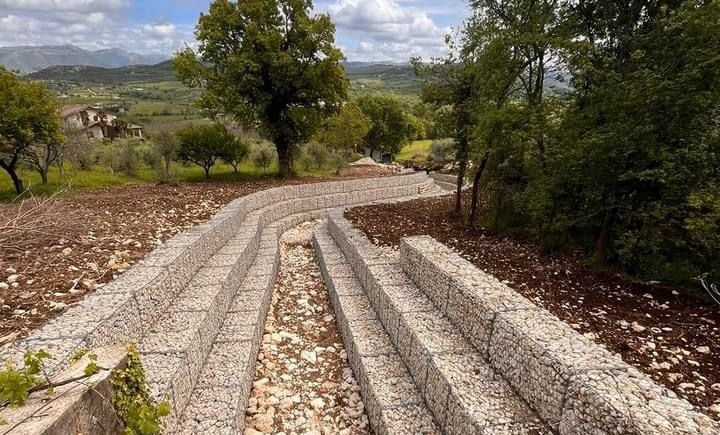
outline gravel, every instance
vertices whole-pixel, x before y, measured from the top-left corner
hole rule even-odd
[[[317,222],[308,222],[286,232],[281,239],[281,266],[266,324],[262,347],[259,353],[255,379],[246,415],[246,435],[259,434],[314,434],[320,435],[341,434],[371,434],[361,397],[360,388],[348,364],[346,353],[311,244],[312,231]]]

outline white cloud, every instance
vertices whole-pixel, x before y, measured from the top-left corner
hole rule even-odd
[[[83,12],[90,11],[94,12],[101,11],[116,11],[128,6],[127,0],[0,0],[0,9],[8,9],[16,11],[37,12],[67,12],[71,11],[76,12]]]
[[[183,46],[184,42],[194,40],[191,26],[177,26],[168,22],[140,23],[129,23],[127,17],[131,4],[129,0],[0,0],[0,46],[31,45],[52,45],[73,44],[88,49],[121,48],[129,51],[147,54],[170,54]]]
[[[175,35],[176,29],[174,25],[165,23],[166,24],[147,24],[143,26],[143,29],[146,34],[157,37],[166,38],[171,37]]]
[[[425,11],[401,3],[395,0],[338,0],[327,6],[327,10],[339,29],[346,31],[354,36],[352,42],[343,44],[347,58],[354,60],[383,60],[406,61],[413,56],[434,57],[445,53],[444,36],[450,32],[451,28],[438,26]]]

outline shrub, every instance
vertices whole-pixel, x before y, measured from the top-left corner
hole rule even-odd
[[[277,160],[277,153],[274,147],[266,142],[257,142],[253,148],[251,155],[251,159],[256,168],[257,169],[262,168],[265,173],[267,173],[267,169]]]
[[[451,139],[441,139],[432,141],[429,153],[429,159],[433,164],[442,165],[450,163],[454,160],[455,146],[455,141]]]
[[[312,141],[305,144],[301,149],[300,158],[305,170],[307,170],[314,164],[318,170],[328,161],[330,154],[325,146],[316,141]]]

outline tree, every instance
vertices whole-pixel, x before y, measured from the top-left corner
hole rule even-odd
[[[453,54],[455,45],[453,41],[448,36],[447,41],[451,54],[445,58],[429,63],[423,63],[421,58],[413,58],[416,76],[426,78],[422,85],[422,100],[445,112],[445,121],[452,131],[452,135],[455,139],[455,159],[457,163],[458,175],[455,200],[455,216],[462,216],[462,191],[469,166],[470,150],[470,136],[473,113],[472,109],[474,76],[471,62],[458,58]]]
[[[332,150],[341,150],[341,149],[357,151],[357,147],[362,144],[371,127],[371,121],[355,103],[347,103],[342,108],[338,114],[324,121],[321,128],[315,136],[316,140]]]
[[[240,137],[233,137],[233,140],[226,143],[221,156],[222,160],[231,165],[233,168],[235,176],[238,176],[239,172],[239,165],[245,160],[246,160],[250,152],[248,140]]]
[[[64,177],[65,169],[65,163],[70,162],[76,168],[82,170],[88,170],[95,162],[96,157],[95,152],[97,147],[95,143],[89,139],[86,131],[82,128],[71,126],[67,126],[63,128],[63,133],[66,139],[59,148],[56,163],[59,169],[61,177]]]
[[[203,168],[206,180],[210,178],[210,172],[215,163],[225,155],[228,144],[234,141],[235,137],[230,134],[222,124],[210,124],[212,125],[190,126],[180,130],[176,133],[179,142],[179,146],[177,154],[181,160],[193,163]]]
[[[267,173],[267,170],[273,162],[277,157],[276,151],[270,145],[265,142],[257,142],[251,154],[251,158],[256,168],[263,168],[264,173]]]
[[[711,222],[719,200],[720,134],[717,122],[720,106],[720,3],[695,0],[679,2],[633,1],[620,6],[614,2],[597,0],[588,4],[581,2],[572,10],[572,24],[583,42],[567,55],[576,95],[563,125],[562,146],[552,155],[556,165],[547,186],[552,198],[572,192],[572,201],[559,201],[570,218],[564,225],[571,231],[594,233],[593,256],[598,267],[616,260],[632,273],[666,276],[672,270],[685,278],[698,275],[703,267],[717,267],[710,258],[718,258],[720,247],[715,236],[717,225],[694,225],[699,222]]]
[[[59,158],[61,146],[51,142],[45,143],[34,143],[27,147],[23,156],[24,161],[39,173],[41,177],[41,181],[43,185],[48,184],[48,174],[51,167]]]
[[[190,86],[203,88],[201,104],[212,111],[230,114],[248,126],[257,126],[262,134],[274,143],[279,157],[281,175],[289,175],[295,148],[310,138],[324,119],[338,112],[347,94],[348,85],[341,62],[344,56],[335,45],[334,36],[335,27],[327,14],[311,15],[312,2],[308,0],[247,0],[241,1],[217,0],[212,2],[208,14],[201,14],[196,31],[196,38],[199,44],[198,54],[188,48],[178,54],[174,61],[180,80]]]
[[[12,179],[16,192],[20,195],[24,190],[24,185],[17,173],[17,166],[21,159],[25,157],[33,144],[57,144],[63,141],[61,122],[58,115],[56,102],[44,85],[23,80],[4,69],[0,67],[0,167],[4,169]]]
[[[402,109],[400,103],[394,98],[384,95],[368,95],[361,97],[358,101],[358,105],[362,111],[371,120],[371,126],[364,139],[365,144],[374,151],[380,151],[394,155],[398,153],[406,143],[408,130],[405,114]]]
[[[170,179],[171,173],[171,166],[172,162],[176,157],[178,149],[178,140],[177,136],[167,129],[163,129],[153,134],[152,133],[151,137],[156,153],[162,158],[164,165],[164,179]]]

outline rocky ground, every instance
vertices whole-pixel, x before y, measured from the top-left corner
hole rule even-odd
[[[346,435],[371,433],[364,410],[359,387],[348,364],[346,353],[311,244],[312,229],[316,223],[309,222],[288,231],[281,239],[281,266],[266,324],[262,347],[258,356],[256,375],[246,416],[246,435],[267,434]]]
[[[346,216],[376,244],[397,249],[401,238],[416,235],[429,235],[454,248],[465,258],[548,310],[588,337],[603,345],[692,403],[701,407],[712,417],[720,420],[720,309],[685,290],[628,281],[618,274],[598,272],[589,268],[581,257],[572,255],[552,256],[542,255],[538,247],[528,242],[498,235],[482,229],[467,229],[462,222],[450,217],[454,196],[359,208],[349,211]]]
[[[264,180],[228,182],[133,185],[99,190],[47,202],[34,210],[31,204],[0,204],[0,348],[26,335],[80,300],[87,294],[118,276],[170,237],[208,219],[231,200],[258,191],[281,185],[325,181],[330,179],[313,179]],[[361,166],[348,169],[343,177],[352,178],[393,175],[387,168]]]

